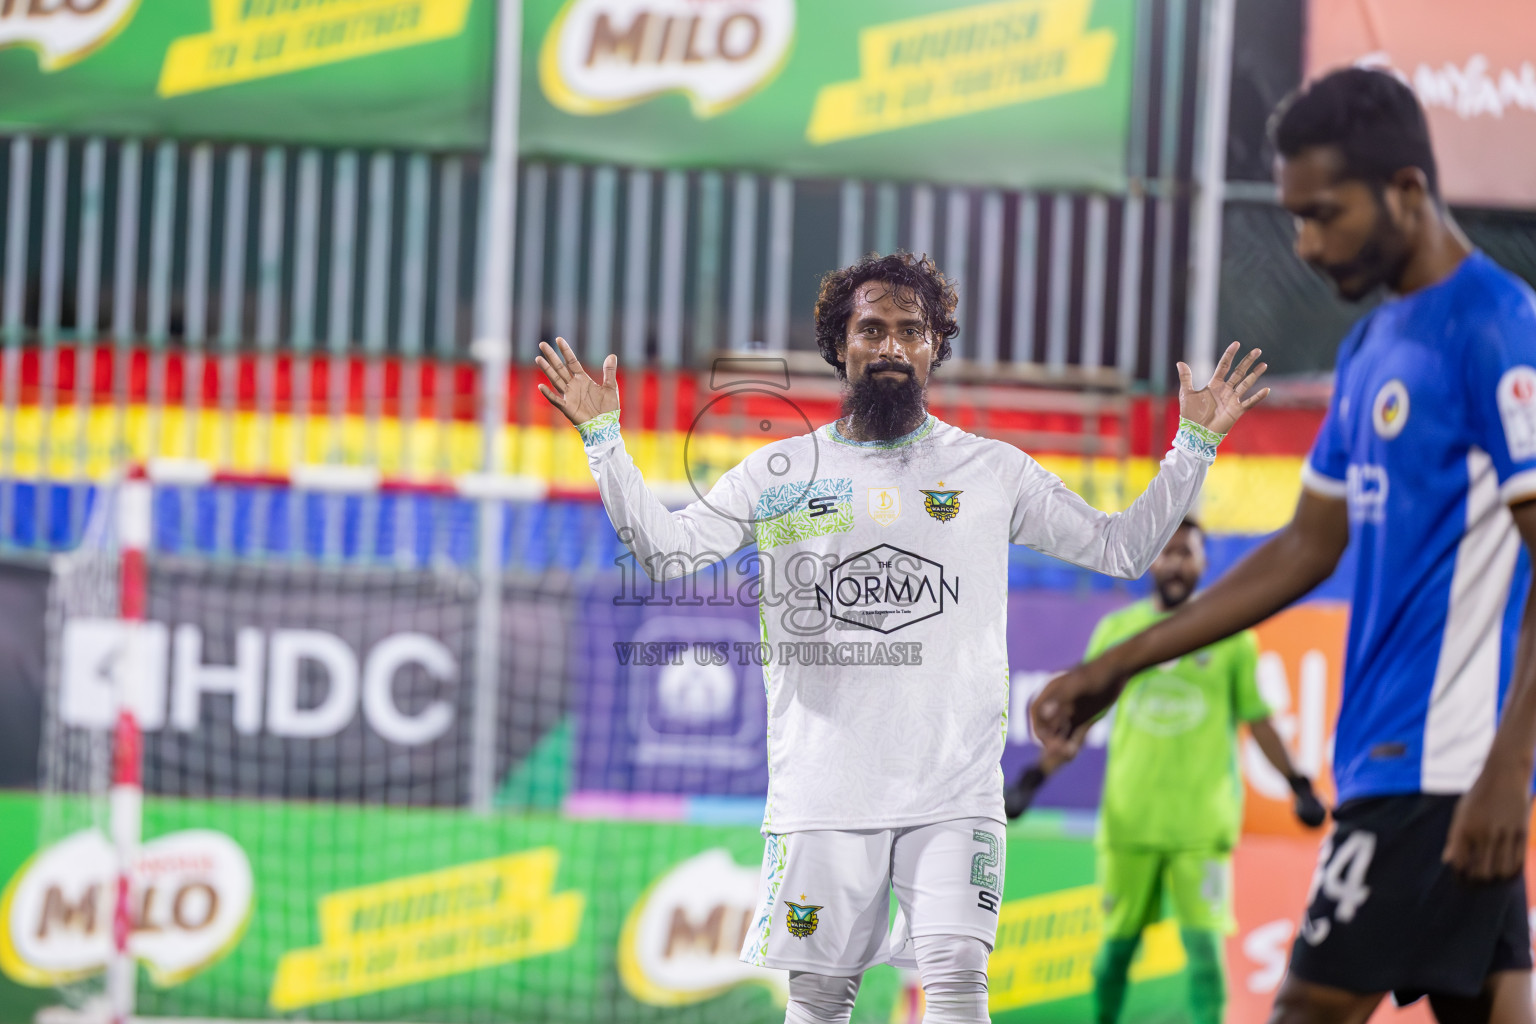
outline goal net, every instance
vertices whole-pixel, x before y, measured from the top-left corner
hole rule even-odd
[[[115,956],[114,931],[125,926],[135,1015],[149,1018],[535,1022],[781,1020],[787,977],[738,962],[757,896],[764,767],[762,671],[753,659],[698,657],[698,651],[757,647],[755,605],[708,598],[740,587],[737,561],[658,589],[625,556],[599,505],[589,500],[503,500],[496,670],[488,704],[475,675],[485,607],[476,571],[475,499],[451,493],[314,494],[268,483],[153,484],[140,623],[125,618],[125,567],[135,556],[118,531],[127,483],[98,489],[83,544],[53,564],[38,855],[10,881],[13,959],[70,1007],[102,1019],[115,1009],[103,981]],[[142,805],[107,798],[122,772],[120,709],[131,709],[143,742],[134,755]],[[868,980],[858,1019],[888,1021],[900,981],[892,970]],[[116,836],[124,814],[137,815],[126,915],[118,913]]]

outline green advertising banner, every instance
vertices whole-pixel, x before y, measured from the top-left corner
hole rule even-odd
[[[293,1016],[338,1021],[498,1019],[534,1022],[729,1022],[775,1024],[783,1019],[788,975],[742,964],[737,957],[756,905],[763,841],[752,826],[569,820],[556,817],[237,801],[203,802],[147,799],[130,946],[141,965],[137,1011],[147,1016],[270,1019]],[[29,1021],[38,1008],[60,1002],[59,985],[80,996],[98,982],[112,945],[113,860],[106,838],[89,824],[90,804],[83,800],[0,794],[0,1022]],[[1091,963],[1099,942],[1101,893],[1093,884],[1092,844],[1036,826],[1012,828],[997,947],[990,962],[993,1019],[1002,1024],[1086,1019]],[[1137,966],[1129,1019],[1180,1020],[1185,957],[1171,923],[1148,931]],[[908,1021],[909,979],[883,966],[866,974],[853,1019],[870,1024]],[[46,821],[50,840],[40,848],[36,838]]]
[[[495,0],[5,0],[0,3],[0,131],[62,130],[70,132],[305,143],[465,149],[486,146],[494,38]]]
[[[671,167],[740,167],[802,175],[902,179],[1021,187],[1124,188],[1135,0],[779,0],[525,0],[522,147],[526,155]]]

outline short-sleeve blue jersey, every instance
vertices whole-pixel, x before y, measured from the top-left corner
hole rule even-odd
[[[1476,251],[1449,278],[1378,307],[1358,323],[1340,347],[1331,406],[1302,472],[1308,490],[1347,500],[1352,539],[1359,553],[1333,759],[1340,800],[1403,793],[1461,793],[1474,782],[1489,750],[1511,673],[1530,568],[1508,505],[1536,496],[1536,299],[1528,285]]]

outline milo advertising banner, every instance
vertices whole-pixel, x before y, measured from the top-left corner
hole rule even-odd
[[[132,887],[130,949],[139,964],[138,1012],[144,1016],[240,1019],[589,1021],[775,1024],[783,1019],[788,975],[740,963],[737,953],[755,921],[762,839],[753,827],[603,820],[261,801],[202,801],[149,798],[144,807],[144,840]],[[115,863],[84,799],[13,794],[0,800],[0,1021],[30,1021],[38,1009],[97,994],[112,944]],[[1047,815],[1011,826],[997,944],[990,963],[991,1013],[1000,1024],[1088,1019],[1092,961],[1100,941],[1102,895],[1094,883],[1093,846]],[[1228,947],[1234,1021],[1261,1021],[1283,969],[1316,851],[1310,840],[1246,840],[1237,857],[1239,932]],[[1186,958],[1175,927],[1165,921],[1148,931],[1136,964],[1128,1019],[1183,1020]],[[869,1024],[917,1022],[921,1006],[911,977],[881,966],[863,980],[854,1019]]]
[[[838,0],[525,0],[521,146],[525,155],[677,167],[740,167],[808,175],[930,180],[994,185],[1118,189],[1124,185],[1135,0]],[[4,0],[0,13],[0,132],[37,130],[304,143],[483,149],[487,144],[496,14],[495,0]]]
[[[62,130],[70,132],[435,148],[481,148],[486,144],[494,35],[494,0],[3,0],[0,9],[0,131]]]
[[[1013,186],[1119,188],[1124,184],[1134,19],[1134,0],[838,0],[713,0],[525,0],[522,148],[525,154],[665,166],[750,168],[806,175],[909,179]]]

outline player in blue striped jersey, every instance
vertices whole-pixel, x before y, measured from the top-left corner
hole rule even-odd
[[[1116,697],[1130,675],[1260,622],[1325,580],[1352,539],[1358,558],[1334,761],[1339,797],[1336,828],[1325,843],[1272,1022],[1364,1022],[1388,991],[1403,1003],[1427,994],[1441,1022],[1531,1022],[1531,956],[1523,875],[1536,737],[1536,678],[1528,553],[1536,543],[1536,301],[1530,287],[1469,245],[1441,202],[1425,118],[1408,86],[1384,73],[1352,68],[1323,77],[1287,101],[1272,123],[1281,201],[1297,220],[1297,255],[1332,279],[1342,297],[1359,300],[1385,285],[1393,296],[1359,321],[1339,350],[1333,399],[1303,472],[1303,492],[1291,523],[1180,612],[1052,683],[1035,704],[1037,730],[1061,744]]]

